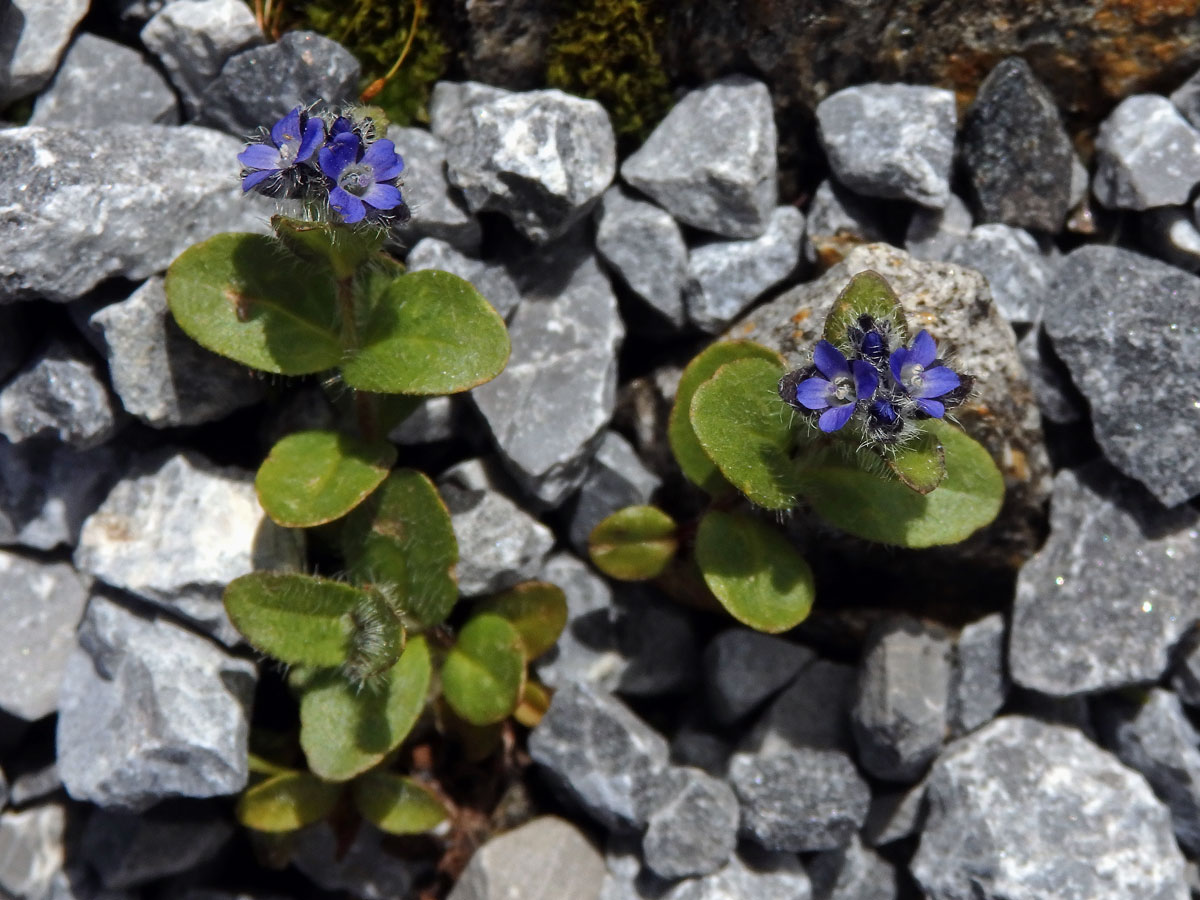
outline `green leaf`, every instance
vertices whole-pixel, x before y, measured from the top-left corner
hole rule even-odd
[[[567,618],[567,605],[563,590],[554,584],[537,581],[530,581],[518,585],[499,595],[477,604],[476,609],[497,614],[514,626],[522,643],[526,660],[533,660],[553,647],[565,626]]]
[[[525,673],[524,647],[517,629],[506,619],[494,613],[484,612],[472,616],[460,633],[456,643],[447,656],[441,673],[443,695],[452,709],[468,723],[481,726],[499,722],[511,714],[520,700]]]
[[[169,267],[164,284],[170,309],[182,330],[205,348],[248,366],[273,373],[299,375],[322,371],[337,366],[343,355],[334,283],[329,273],[301,264],[281,264],[279,246],[271,238],[257,234],[229,233],[217,235],[186,250]]]
[[[940,485],[945,476],[945,453],[942,444],[932,432],[926,430],[912,444],[886,456],[885,460],[890,470],[908,487],[922,494],[928,494]]]
[[[432,675],[429,649],[424,636],[414,636],[408,643],[399,660],[388,673],[362,686],[352,683],[336,670],[324,670],[311,673],[300,682],[302,693],[300,702],[301,742],[310,769],[320,777],[332,781],[345,781],[375,766],[407,737],[425,704]]]
[[[276,443],[259,469],[254,483],[263,509],[275,522],[286,527],[311,527],[335,520],[351,511],[370,495],[386,477],[397,456],[396,446],[385,440],[369,441],[334,431],[312,430],[291,434]]]
[[[236,814],[238,821],[246,827],[263,832],[284,832],[293,831],[320,820],[332,812],[341,794],[341,786],[324,781],[307,772],[287,772],[272,777],[246,790],[238,799]]]
[[[385,233],[383,229],[363,229],[338,223],[321,223],[300,220],[276,214],[271,221],[273,230],[287,248],[303,259],[329,266],[337,279],[351,277],[361,265],[378,253],[383,244]]]
[[[589,537],[589,555],[594,565],[604,573],[616,579],[633,581],[651,579],[661,574],[671,561],[677,550],[676,523],[668,514],[653,506],[630,506],[612,513],[594,527]]]
[[[696,390],[716,373],[720,366],[738,359],[758,358],[776,362],[781,368],[785,363],[778,353],[752,341],[731,341],[711,344],[690,362],[681,376],[668,424],[668,438],[673,454],[685,477],[713,496],[727,491],[729,486],[700,444],[693,429],[690,417],[690,406]]]
[[[360,349],[351,353],[342,364],[342,376],[349,387],[378,392],[426,395],[459,393],[491,380],[503,370],[511,348],[503,319],[467,281],[445,272],[427,270],[396,277],[386,289],[380,292],[360,333]]]
[[[446,809],[434,793],[414,779],[387,772],[370,772],[356,779],[351,786],[352,795],[355,806],[366,819],[385,832],[398,835],[419,834],[434,828],[447,817]]]
[[[353,612],[368,599],[364,592],[347,584],[297,573],[254,572],[237,578],[226,587],[224,594],[225,607],[233,624],[256,649],[288,664],[323,667],[339,666],[346,661],[354,633]]]
[[[835,301],[825,323],[823,335],[824,339],[844,350],[847,344],[847,329],[865,314],[877,319],[890,319],[897,327],[901,343],[906,339],[907,325],[903,310],[894,291],[883,276],[872,270],[865,270],[854,275]]]
[[[778,531],[749,516],[712,510],[701,521],[696,538],[695,559],[709,588],[727,610],[739,621],[759,631],[777,633],[789,630],[807,617],[812,607],[815,591],[812,573],[807,563]]]
[[[520,702],[513,715],[518,722],[528,728],[533,728],[537,726],[548,710],[553,697],[548,688],[538,682],[531,679],[527,679]]]
[[[351,574],[360,580],[388,585],[397,591],[402,609],[427,628],[438,624],[448,616],[457,599],[457,584],[454,569],[458,559],[458,548],[449,513],[434,484],[424,474],[412,469],[399,469],[392,473],[368,503],[356,510],[347,521],[343,536],[345,557]]]
[[[883,478],[836,454],[820,454],[801,468],[802,493],[815,512],[846,532],[869,540],[911,548],[958,543],[995,519],[1003,502],[1005,482],[985,448],[954,426],[936,419],[923,423],[943,445],[946,475],[938,488],[923,496],[900,482]]]
[[[791,422],[793,413],[779,398],[776,388],[784,369],[778,362],[761,359],[744,359],[725,364],[697,390],[691,404],[691,422],[702,447],[727,480],[758,506],[785,511],[794,506],[798,483],[791,455],[795,439]]]

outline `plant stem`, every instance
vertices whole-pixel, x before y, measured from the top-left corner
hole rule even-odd
[[[357,310],[354,294],[354,276],[339,278],[336,285],[337,297],[342,319],[343,346],[348,350],[353,351],[359,349],[359,338],[357,324]],[[354,391],[354,403],[357,422],[361,436],[368,440],[376,440],[378,436],[378,410],[375,396],[371,392]]]
[[[366,103],[373,99],[384,87],[389,80],[397,73],[410,50],[413,43],[419,22],[422,6],[422,0],[414,0],[413,15],[411,25],[404,47],[392,68],[382,77],[376,80],[364,90],[360,96],[360,101]]]

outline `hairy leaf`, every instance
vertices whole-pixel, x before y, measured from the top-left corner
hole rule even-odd
[[[256,649],[288,664],[321,667],[339,666],[347,660],[354,632],[354,611],[369,599],[364,592],[347,584],[298,573],[255,572],[237,578],[227,586],[224,595],[225,606],[232,623]]]
[[[847,329],[864,314],[876,319],[891,319],[899,328],[898,338],[902,343],[906,338],[906,318],[895,293],[884,277],[872,270],[865,270],[854,275],[835,301],[825,323],[823,338],[836,346],[845,350],[847,339]]]
[[[304,221],[276,214],[271,220],[272,228],[287,248],[302,258],[329,266],[337,279],[351,277],[361,265],[378,253],[384,242],[384,230],[356,228],[339,223]]]

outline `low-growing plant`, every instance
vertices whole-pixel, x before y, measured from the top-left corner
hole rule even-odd
[[[435,791],[391,767],[401,746],[434,698],[442,726],[473,733],[476,748],[510,716],[532,725],[547,705],[547,692],[528,677],[528,662],[551,647],[566,621],[565,598],[554,585],[531,581],[460,611],[455,571],[459,552],[448,512],[432,481],[416,469],[395,466],[399,452],[385,435],[427,396],[463,392],[495,377],[505,367],[510,347],[504,321],[470,283],[443,271],[408,272],[381,248],[390,228],[409,218],[399,179],[404,165],[378,113],[368,109],[320,110],[297,107],[240,153],[243,187],[276,198],[291,210],[272,219],[273,237],[247,233],[220,234],[188,249],[171,264],[165,281],[169,307],[182,329],[204,347],[257,370],[288,376],[317,375],[353,401],[350,428],[302,430],[279,439],[259,469],[255,481],[262,508],[280,526],[333,533],[341,567],[337,579],[298,572],[253,572],[231,582],[224,595],[230,620],[254,648],[287,667],[287,683],[299,700],[299,739],[308,771],[254,758],[255,780],[237,806],[242,823],[264,832],[290,831],[320,819],[347,800],[374,825],[396,834],[424,831],[445,814]]]
[[[709,591],[737,620],[762,631],[781,632],[798,625],[810,612],[816,590],[808,563],[779,530],[737,501],[738,493],[756,507],[781,513],[800,507],[855,537],[910,549],[958,543],[996,518],[1004,498],[1004,480],[985,448],[947,419],[969,397],[974,381],[941,358],[934,336],[924,329],[912,333],[897,297],[883,277],[868,270],[855,275],[834,303],[809,364],[790,372],[777,352],[750,341],[718,342],[703,350],[683,371],[668,425],[669,444],[684,476],[711,496],[711,505],[696,524],[682,529],[668,513],[654,507],[628,507],[599,522],[590,537],[591,560],[613,578],[639,580],[697,572]],[[691,557],[681,563],[676,553],[686,543]]]

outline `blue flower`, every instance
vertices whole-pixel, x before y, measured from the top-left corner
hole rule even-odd
[[[318,117],[310,117],[302,107],[297,106],[274,124],[270,130],[270,143],[257,143],[249,145],[236,157],[245,170],[242,181],[243,192],[262,186],[270,179],[278,183],[284,175],[293,172],[299,164],[308,162],[324,139],[324,122]]]
[[[403,170],[403,161],[395,151],[395,143],[386,139],[377,140],[365,147],[359,135],[338,120],[330,130],[335,132],[319,153],[321,171],[335,183],[329,194],[329,202],[332,209],[339,213],[346,224],[361,222],[367,216],[367,206],[377,211],[397,210],[402,214],[407,212],[400,189],[393,182]]]
[[[875,393],[879,379],[875,367],[863,360],[849,361],[831,342],[820,340],[814,349],[813,362],[820,375],[812,375],[797,384],[795,391],[797,401],[806,408],[813,411],[824,410],[819,417],[818,426],[823,432],[831,433],[845,426],[852,416],[859,401],[869,400]]]
[[[929,416],[940,418],[945,414],[946,404],[937,399],[955,390],[961,383],[960,376],[947,366],[933,364],[938,361],[936,343],[928,331],[922,330],[917,334],[909,348],[901,347],[892,353],[889,360],[890,371],[898,387],[912,399],[919,410]]]

